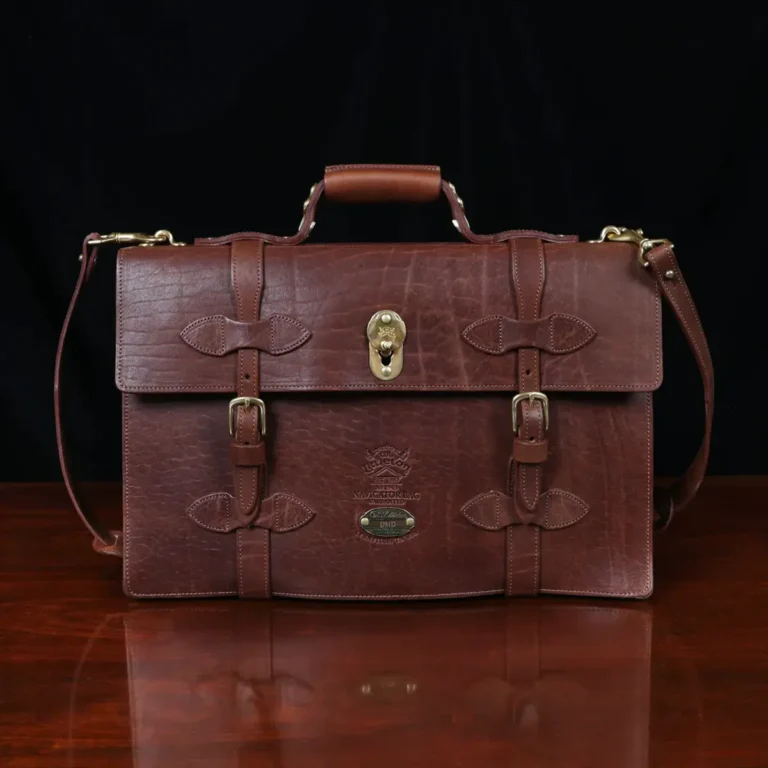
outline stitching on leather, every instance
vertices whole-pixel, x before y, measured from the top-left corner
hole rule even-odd
[[[269,530],[260,531],[260,535],[263,539],[261,549],[263,555],[264,567],[264,595],[267,599],[270,595],[269,574],[269,562],[270,558],[269,541]]]
[[[270,317],[271,334],[270,347],[270,353],[273,355],[280,355],[291,351],[301,346],[312,337],[312,332],[302,323],[289,316],[281,314],[275,314]],[[275,346],[275,324],[277,320],[288,323],[298,328],[303,333],[294,341],[277,348]]]
[[[502,322],[508,318],[497,314],[486,316],[473,322],[462,331],[461,335],[470,345],[492,354],[501,354],[503,350],[502,333]],[[480,326],[485,325],[493,321],[498,320],[498,350],[485,344],[477,338],[470,338],[471,331]]]
[[[189,506],[184,512],[199,525],[208,530],[219,533],[225,533],[229,532],[230,516],[230,503],[231,495],[225,492],[217,492],[202,497]],[[203,505],[216,498],[224,498],[226,501],[226,511],[224,527],[215,527],[202,521],[198,517],[193,514],[194,510]]]
[[[344,164],[329,166],[326,168],[326,172],[342,171],[347,169],[382,170],[393,170],[397,169],[402,170],[409,170],[440,171],[439,166],[424,166],[412,164],[391,165],[385,164],[376,165],[362,164]]]
[[[331,599],[365,599],[374,600],[393,599],[434,598],[455,597],[491,595],[503,593],[503,590],[487,590],[485,591],[453,592],[443,593],[419,594],[382,594],[372,595],[356,594],[348,595],[299,593],[281,592],[273,592],[273,596],[286,597],[297,597]]]
[[[498,336],[497,349],[499,354],[501,354],[503,350],[503,339],[502,335],[503,331],[503,326],[501,317],[498,317],[497,322],[497,332]]]
[[[549,489],[544,495],[545,503],[544,530],[559,530],[574,524],[585,517],[590,510],[589,506],[581,499],[573,494],[560,489]],[[550,504],[550,499],[552,495],[567,497],[583,509],[583,513],[577,517],[563,524],[555,526],[551,526],[549,522]]]
[[[465,504],[461,509],[461,514],[477,526],[482,529],[490,531],[499,530],[500,526],[496,529],[494,529],[486,523],[481,522],[477,518],[470,515],[467,511],[489,497],[497,496],[496,503],[497,511],[496,515],[498,523],[499,515],[498,509],[499,503],[497,494],[493,491],[487,491],[475,497]]]
[[[550,321],[550,343],[552,351],[562,354],[574,351],[581,348],[591,341],[597,334],[595,329],[588,323],[577,317],[566,313],[553,313],[547,317]],[[554,336],[554,318],[563,318],[573,322],[579,325],[586,330],[587,334],[586,340],[578,342],[570,347],[556,347]]]
[[[307,517],[303,518],[299,518],[299,521],[291,525],[287,525],[278,523],[274,529],[277,532],[283,533],[295,530],[310,522],[315,517],[316,513],[311,507],[295,496],[291,494],[277,493],[274,498],[277,505],[277,499],[281,499],[289,500],[303,509],[307,513]],[[278,516],[278,521],[282,520],[284,516],[282,509]]]
[[[132,596],[142,598],[156,598],[179,597],[196,597],[233,596],[237,595],[237,593],[233,591],[218,591],[216,592],[204,592],[176,593],[132,593]]]
[[[648,493],[648,507],[645,536],[646,560],[646,571],[645,592],[649,593],[652,586],[652,563],[651,540],[651,533],[653,522],[653,473],[652,450],[652,398],[649,392],[645,394],[646,403],[646,432],[647,440],[646,457]]]
[[[187,325],[179,334],[185,342],[198,351],[209,354],[219,356],[223,354],[224,346],[224,315],[211,315],[199,319]],[[199,326],[213,321],[217,323],[218,331],[219,344],[217,348],[213,348],[207,347],[189,338],[190,331]]]
[[[243,583],[243,569],[242,546],[242,538],[241,529],[236,530],[237,561],[238,563],[238,594],[242,595],[244,590]]]
[[[320,392],[331,392],[352,389],[356,390],[375,389],[400,391],[436,390],[450,392],[510,390],[517,389],[518,381],[496,384],[466,384],[451,386],[440,384],[405,384],[380,385],[363,382],[344,384],[335,384],[325,387],[319,387],[315,384],[271,383],[262,388],[262,392],[275,392],[281,390],[295,391],[308,390]],[[188,391],[199,392],[209,391],[216,393],[229,394],[234,391],[231,385],[142,385],[126,384],[119,379],[118,385],[121,390],[128,393],[169,391],[174,392]],[[574,390],[582,392],[593,392],[602,390],[615,391],[632,391],[647,392],[658,388],[658,381],[635,384],[556,384],[545,387],[546,392],[556,392]]]

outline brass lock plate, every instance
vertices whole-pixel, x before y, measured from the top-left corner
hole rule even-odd
[[[366,329],[369,344],[369,366],[371,371],[376,378],[385,381],[393,380],[402,372],[403,364],[403,345],[407,334],[406,326],[401,316],[393,310],[385,309],[377,311],[371,318]]]

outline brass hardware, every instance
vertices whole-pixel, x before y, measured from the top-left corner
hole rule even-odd
[[[259,408],[259,430],[262,437],[266,436],[266,410],[264,401],[262,399],[253,397],[238,397],[231,400],[229,404],[228,417],[229,433],[231,437],[235,437],[235,409],[239,406],[248,409],[255,406]]]
[[[365,532],[372,536],[389,538],[404,536],[414,528],[416,521],[413,515],[405,509],[397,507],[379,507],[368,510],[359,520],[361,526]]]
[[[172,234],[169,230],[162,229],[157,231],[152,235],[141,233],[132,233],[116,232],[101,236],[88,241],[88,245],[100,245],[116,243],[122,245],[132,245],[151,246],[163,244],[174,246],[183,246],[187,244],[175,240]]]
[[[628,228],[610,225],[603,228],[598,240],[588,241],[594,243],[601,243],[606,241],[617,242],[626,242],[634,244],[638,246],[638,260],[643,268],[648,268],[649,264],[646,255],[649,251],[658,246],[667,244],[671,249],[675,247],[669,240],[664,238],[656,239],[646,238],[642,229],[633,230]]]
[[[671,280],[675,278],[675,274],[674,270],[670,269],[664,273],[664,278],[668,280]]]
[[[302,210],[303,212],[301,220],[297,231],[301,231],[303,227],[306,215],[306,212],[310,204],[315,191],[318,184],[313,184],[310,189],[308,195],[303,204]],[[310,232],[314,229],[316,222],[312,221],[310,228]]]
[[[469,228],[470,224],[466,215],[464,202],[462,198],[458,196],[457,190],[453,184],[454,183],[448,182],[448,185],[452,191],[461,209],[466,223]],[[457,231],[461,232],[460,225],[456,219],[452,219],[452,223]]]
[[[403,674],[387,672],[383,672],[372,677],[366,682],[359,685],[359,691],[362,696],[370,697],[383,703],[396,704],[403,702],[405,698],[416,694],[419,689],[418,683],[412,678]]]
[[[400,315],[392,310],[387,309],[376,312],[369,321],[366,331],[369,342],[369,368],[376,378],[387,381],[395,378],[401,373],[403,365],[403,346],[406,336],[406,326]]]
[[[527,400],[532,403],[537,400],[542,403],[544,422],[544,429],[548,431],[549,425],[549,402],[546,394],[539,392],[533,391],[518,394],[513,397],[512,402],[512,424],[513,434],[517,435],[519,426],[518,417],[518,406],[522,401]]]

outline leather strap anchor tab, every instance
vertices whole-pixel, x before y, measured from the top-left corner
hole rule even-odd
[[[237,528],[237,580],[239,597],[266,598],[270,597],[269,529],[253,526],[266,490],[266,473],[267,469],[264,439],[266,432],[266,406],[259,396],[259,349],[242,348],[237,350],[237,365],[236,396],[229,404],[229,425],[233,463],[234,497],[234,511],[241,527]],[[231,248],[231,279],[238,322],[256,323],[259,319],[264,283],[264,242],[260,240],[233,242]]]
[[[531,523],[542,492],[543,464],[547,459],[548,447],[546,435],[549,424],[549,401],[541,391],[540,350],[535,347],[523,347],[518,350],[518,381],[519,393],[512,401],[513,449],[509,475],[510,492],[523,515],[523,519],[530,518]],[[543,243],[538,239],[508,240],[510,252],[510,268],[512,287],[516,299],[518,320],[529,323],[538,321],[546,277],[546,267]],[[540,586],[540,528],[532,523],[507,527],[507,567],[505,585],[505,595],[533,595],[538,593]]]

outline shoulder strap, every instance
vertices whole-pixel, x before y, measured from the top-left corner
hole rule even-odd
[[[706,337],[697,311],[670,244],[664,243],[645,254],[650,269],[661,289],[662,293],[672,309],[694,355],[702,379],[704,399],[704,435],[697,454],[683,475],[668,487],[656,486],[654,502],[657,527],[662,529],[668,526],[675,512],[683,508],[692,500],[699,488],[704,477],[709,457],[713,416],[714,396],[714,374],[712,360]]]
[[[686,337],[696,360],[703,383],[704,397],[704,437],[695,458],[683,475],[668,487],[657,486],[654,495],[655,518],[658,528],[667,527],[675,512],[685,507],[695,495],[704,476],[709,455],[713,414],[714,390],[714,375],[711,357],[705,335],[693,301],[670,245],[663,244],[645,254],[649,267]],[[80,270],[74,292],[64,320],[56,354],[54,374],[54,404],[56,433],[62,476],[72,503],[83,523],[93,537],[93,548],[100,553],[122,556],[122,532],[109,530],[103,526],[87,507],[76,490],[68,462],[62,425],[60,396],[62,359],[73,314],[79,298],[96,262],[98,249],[90,244],[100,236],[96,233],[92,233],[83,242]]]

